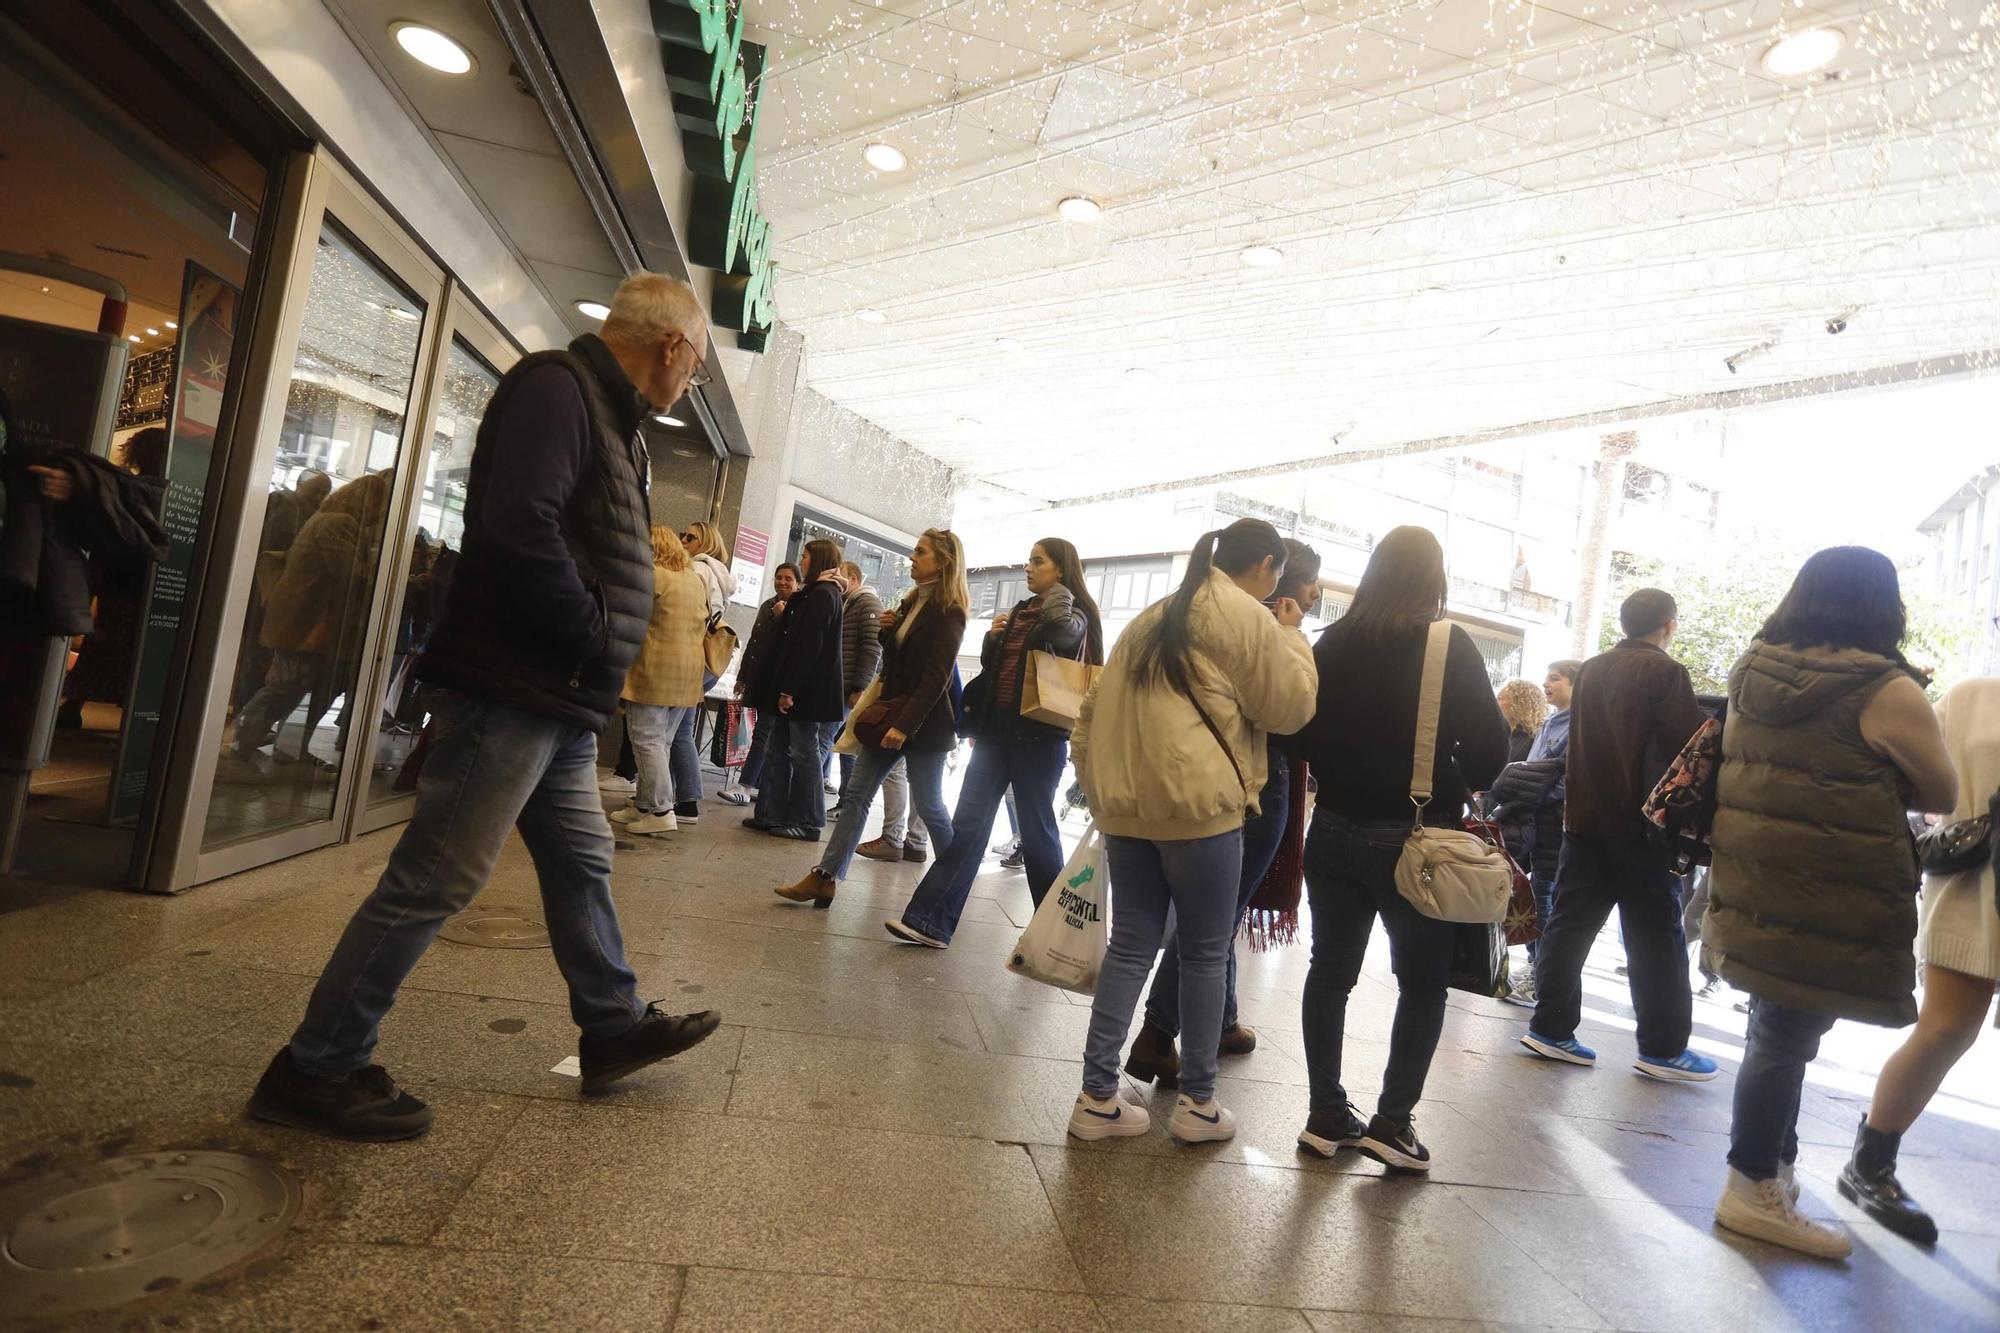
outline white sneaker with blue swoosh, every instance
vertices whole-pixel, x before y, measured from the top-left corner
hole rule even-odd
[[[1205,1103],[1197,1103],[1188,1095],[1183,1093],[1178,1096],[1174,1112],[1169,1123],[1169,1131],[1173,1138],[1184,1144],[1228,1140],[1235,1135],[1235,1121],[1232,1113],[1213,1099]]]
[[[1069,1135],[1083,1140],[1094,1141],[1112,1137],[1136,1136],[1146,1133],[1151,1119],[1145,1108],[1116,1097],[1099,1099],[1084,1091],[1079,1095],[1073,1108],[1068,1127]]]

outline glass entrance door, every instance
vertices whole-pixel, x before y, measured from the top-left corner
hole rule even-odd
[[[408,819],[414,803],[414,774],[408,764],[428,719],[430,690],[414,669],[441,609],[463,543],[465,498],[472,454],[484,413],[504,369],[519,355],[454,286],[445,321],[446,342],[428,405],[428,446],[410,468],[415,493],[402,508],[395,551],[397,595],[384,619],[384,637],[377,650],[379,690],[365,753],[371,756],[364,800],[357,803],[353,832],[360,833]]]

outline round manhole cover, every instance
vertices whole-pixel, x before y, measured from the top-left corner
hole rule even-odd
[[[443,938],[460,944],[490,948],[524,949],[550,947],[549,935],[543,922],[533,918],[507,914],[483,913],[462,913],[448,920],[440,932]]]
[[[298,1177],[274,1163],[242,1154],[206,1151],[128,1155],[35,1177],[0,1191],[0,1315],[47,1317],[111,1308],[145,1295],[195,1282],[257,1255],[280,1236],[299,1209],[303,1197]]]

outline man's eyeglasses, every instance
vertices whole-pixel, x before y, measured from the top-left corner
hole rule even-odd
[[[713,383],[713,377],[702,364],[700,351],[685,334],[676,333],[676,337],[695,354],[696,367],[687,382],[689,388],[705,386]]]

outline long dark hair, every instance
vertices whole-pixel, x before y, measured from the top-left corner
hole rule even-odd
[[[1443,551],[1435,535],[1425,528],[1405,525],[1390,530],[1375,547],[1357,587],[1352,604],[1339,623],[1342,633],[1377,642],[1397,637],[1443,618],[1447,587]]]
[[[1085,584],[1083,564],[1074,545],[1065,539],[1051,537],[1038,540],[1035,544],[1058,569],[1060,583],[1071,592],[1074,605],[1084,613],[1086,620],[1086,662],[1100,666],[1105,659],[1101,613]]]
[[[842,562],[842,549],[829,539],[821,538],[807,542],[801,552],[803,569],[800,575],[802,590],[818,580],[821,575],[838,568]]]
[[[1766,643],[1801,648],[1820,646],[1864,649],[1904,665],[1901,646],[1907,632],[1907,615],[1894,565],[1885,555],[1864,546],[1843,546],[1820,550],[1805,561],[1785,597],[1757,634]]]
[[[1224,529],[1205,534],[1194,548],[1181,584],[1162,605],[1162,615],[1137,649],[1132,670],[1135,680],[1142,684],[1165,683],[1182,692],[1189,692],[1188,661],[1192,648],[1190,613],[1196,593],[1206,584],[1213,569],[1235,577],[1259,565],[1267,558],[1274,560],[1281,577],[1288,552],[1282,537],[1272,525],[1260,519],[1242,518]]]

